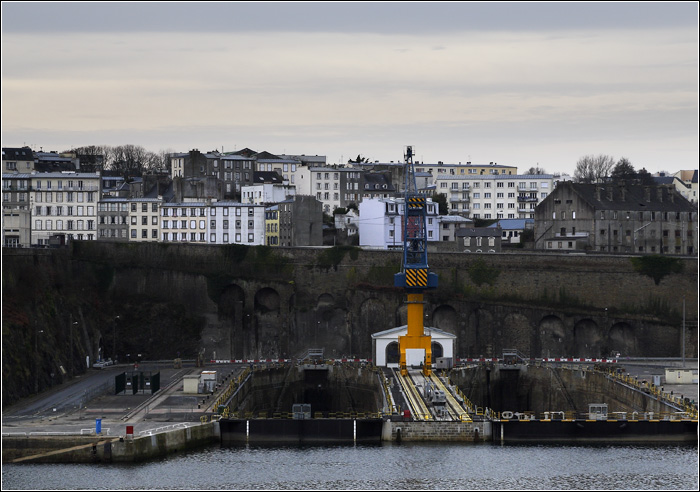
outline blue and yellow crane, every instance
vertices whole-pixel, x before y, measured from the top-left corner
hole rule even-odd
[[[413,160],[413,148],[407,145],[405,155],[405,195],[403,219],[403,248],[402,271],[394,275],[394,286],[404,288],[407,293],[407,334],[399,337],[400,370],[402,375],[408,375],[406,351],[410,349],[421,349],[425,351],[425,357],[423,365],[423,374],[428,377],[432,372],[431,336],[424,333],[424,309],[423,292],[427,289],[437,288],[438,282],[437,274],[429,272],[427,258],[427,238],[426,234],[427,200],[425,193],[421,193],[417,190]]]

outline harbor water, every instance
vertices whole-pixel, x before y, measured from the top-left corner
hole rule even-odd
[[[346,489],[379,490],[632,490],[698,490],[698,443],[642,445],[529,445],[430,443],[387,443],[378,445],[297,446],[214,446],[145,463],[133,464],[5,464],[2,468],[2,490],[154,489],[167,490],[218,489],[295,490]]]

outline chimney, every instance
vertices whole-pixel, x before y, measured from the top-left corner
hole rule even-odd
[[[623,182],[623,184],[621,184],[619,188],[620,194],[620,200],[624,202],[626,199],[626,187]]]

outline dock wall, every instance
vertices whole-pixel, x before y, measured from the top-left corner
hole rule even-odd
[[[181,428],[148,436],[127,439],[123,437],[92,437],[87,443],[77,437],[71,438],[54,439],[47,437],[2,437],[3,462],[20,463],[62,463],[141,462],[179,452],[219,443],[220,435],[218,422],[210,422],[185,428]]]
[[[437,421],[423,422],[401,422],[385,421],[382,431],[382,441],[403,442],[453,442],[457,441],[472,442],[491,441],[492,425],[490,421],[470,422],[441,422]]]

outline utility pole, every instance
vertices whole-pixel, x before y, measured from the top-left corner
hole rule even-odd
[[[681,331],[681,352],[683,368],[685,368],[685,295],[683,298],[683,319]]]

